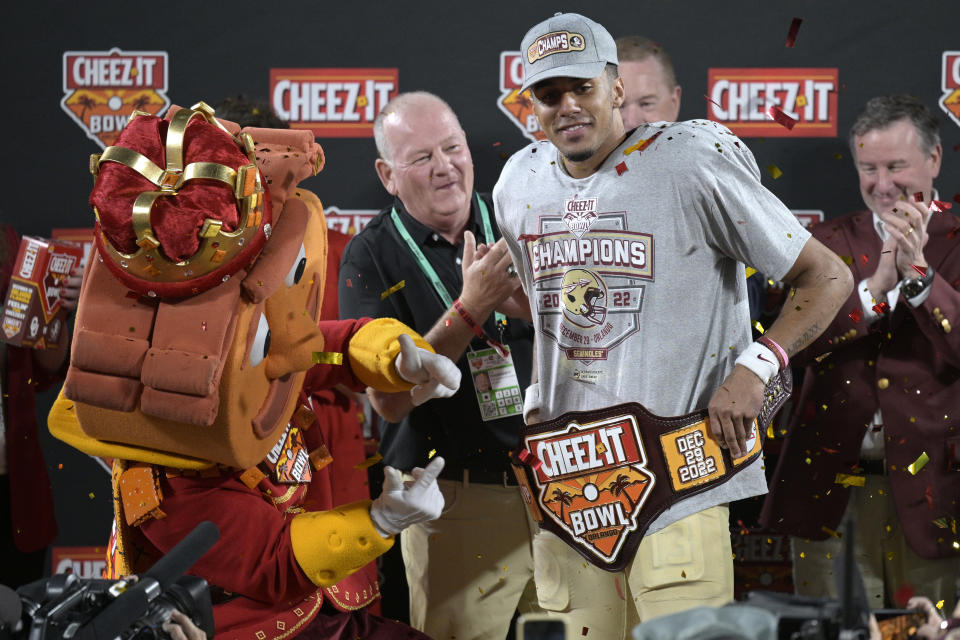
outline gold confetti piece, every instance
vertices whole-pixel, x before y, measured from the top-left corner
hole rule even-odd
[[[938,609],[942,610],[945,603],[945,601],[943,600],[941,600],[936,603],[937,610]]]
[[[800,553],[800,557],[801,559],[805,558],[805,552],[801,551]]]
[[[803,107],[807,105],[807,100],[805,96],[803,95],[799,95],[796,99],[796,106],[799,107]]]
[[[432,459],[436,454],[436,449],[431,449],[428,454],[428,459]]]
[[[95,494],[92,492],[91,491],[88,495],[90,499],[94,499],[95,498]]]
[[[912,463],[908,465],[907,469],[912,475],[916,475],[926,464],[930,460],[926,452],[922,452],[918,458]]]
[[[757,269],[747,266],[745,268],[745,278],[749,278],[756,273],[757,273]]]
[[[685,571],[686,570],[682,570],[681,575],[681,577],[685,579],[687,577]]]
[[[865,485],[865,476],[849,474],[837,473],[835,477],[835,483],[845,487],[853,487],[851,486],[862,487]]]
[[[376,453],[372,456],[371,456],[362,462],[355,465],[353,468],[357,470],[363,470],[368,468],[376,464],[382,460],[382,456],[380,453]]]
[[[808,457],[804,460],[807,465],[810,465],[812,462],[810,458]]]
[[[825,526],[821,526],[821,530],[823,531],[829,535],[835,538],[841,538],[840,534],[836,531],[829,528]],[[829,554],[828,557],[829,559]]]
[[[960,542],[955,541],[952,543],[952,547],[955,549],[960,549]]]
[[[767,428],[767,436],[770,440],[775,438],[775,433],[774,428],[772,423],[770,423]]]
[[[752,325],[761,335],[764,334],[764,329],[760,322],[756,320],[754,320],[753,322],[752,320]]]
[[[896,554],[895,552],[888,552],[886,555],[886,557],[888,561],[892,561],[894,558]]]
[[[312,352],[312,362],[315,364],[319,364],[342,365],[343,361],[343,354],[339,352]]]
[[[776,180],[783,175],[782,171],[774,164],[771,164],[766,167],[767,172]]]
[[[832,559],[832,554],[833,553],[829,552],[825,554],[827,559]]]
[[[843,159],[843,154],[835,151],[834,156],[837,159]]]
[[[405,287],[405,280],[401,280],[401,281],[394,285],[389,288],[380,294],[381,300],[385,299],[385,298],[399,290]]]

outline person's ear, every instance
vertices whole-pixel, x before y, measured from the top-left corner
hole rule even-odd
[[[394,172],[394,169],[390,163],[382,158],[378,158],[375,162],[375,166],[378,177],[386,190],[392,195],[397,196],[397,189]]]

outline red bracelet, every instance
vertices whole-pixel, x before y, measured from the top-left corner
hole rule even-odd
[[[776,357],[780,366],[780,370],[785,369],[789,363],[789,357],[783,348],[776,342],[770,338],[765,336],[760,336],[756,341],[770,349]]]
[[[497,351],[502,357],[506,357],[508,353],[503,345],[489,337],[466,310],[458,299],[453,301],[453,306],[465,323],[469,326],[476,336],[486,341],[486,343]]]

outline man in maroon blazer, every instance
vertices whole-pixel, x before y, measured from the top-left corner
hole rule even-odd
[[[940,170],[942,153],[936,117],[915,98],[903,95],[873,98],[863,108],[848,136],[867,210],[819,223],[812,234],[847,261],[858,284],[848,301],[818,340],[795,358],[795,366],[806,368],[788,434],[761,517],[763,524],[794,535],[794,581],[798,594],[836,596],[831,560],[842,549],[840,520],[849,508],[856,521],[856,555],[871,608],[902,604],[915,591],[953,610],[960,556],[960,330],[951,330],[960,320],[960,219],[949,212],[932,185]]]

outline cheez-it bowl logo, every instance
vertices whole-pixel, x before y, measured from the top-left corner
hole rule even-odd
[[[723,124],[739,137],[836,137],[838,120],[838,68],[711,68],[708,72],[707,114],[709,119]],[[771,109],[779,109],[787,118],[777,114],[781,121],[774,120]],[[781,122],[791,123],[789,128]]]
[[[628,533],[637,529],[637,520],[655,482],[655,476],[646,469],[647,459],[634,416],[627,414],[584,424],[570,422],[564,430],[541,433],[525,437],[525,445],[542,463],[536,468],[535,475],[540,494],[538,500],[546,515],[557,523],[577,542],[603,562],[613,561],[626,540]]]
[[[960,126],[960,51],[944,51],[942,67],[942,87],[943,94],[939,102],[940,106],[955,124]]]
[[[521,131],[526,137],[535,142],[547,139],[540,127],[534,112],[533,104],[529,89],[521,92],[523,73],[522,59],[520,51],[503,51],[500,55],[500,88],[501,94],[498,100],[497,106]]]
[[[158,116],[169,106],[170,101],[166,95],[168,72],[168,54],[162,51],[123,51],[115,47],[107,51],[68,51],[63,54],[63,98],[60,106],[86,133],[88,137],[103,148],[112,146],[135,110]]]
[[[325,138],[335,137],[348,138],[373,137],[373,122],[383,106],[399,93],[398,68],[276,68],[270,70],[270,84],[271,106],[280,118],[289,122],[292,129],[310,129],[316,137]]]

